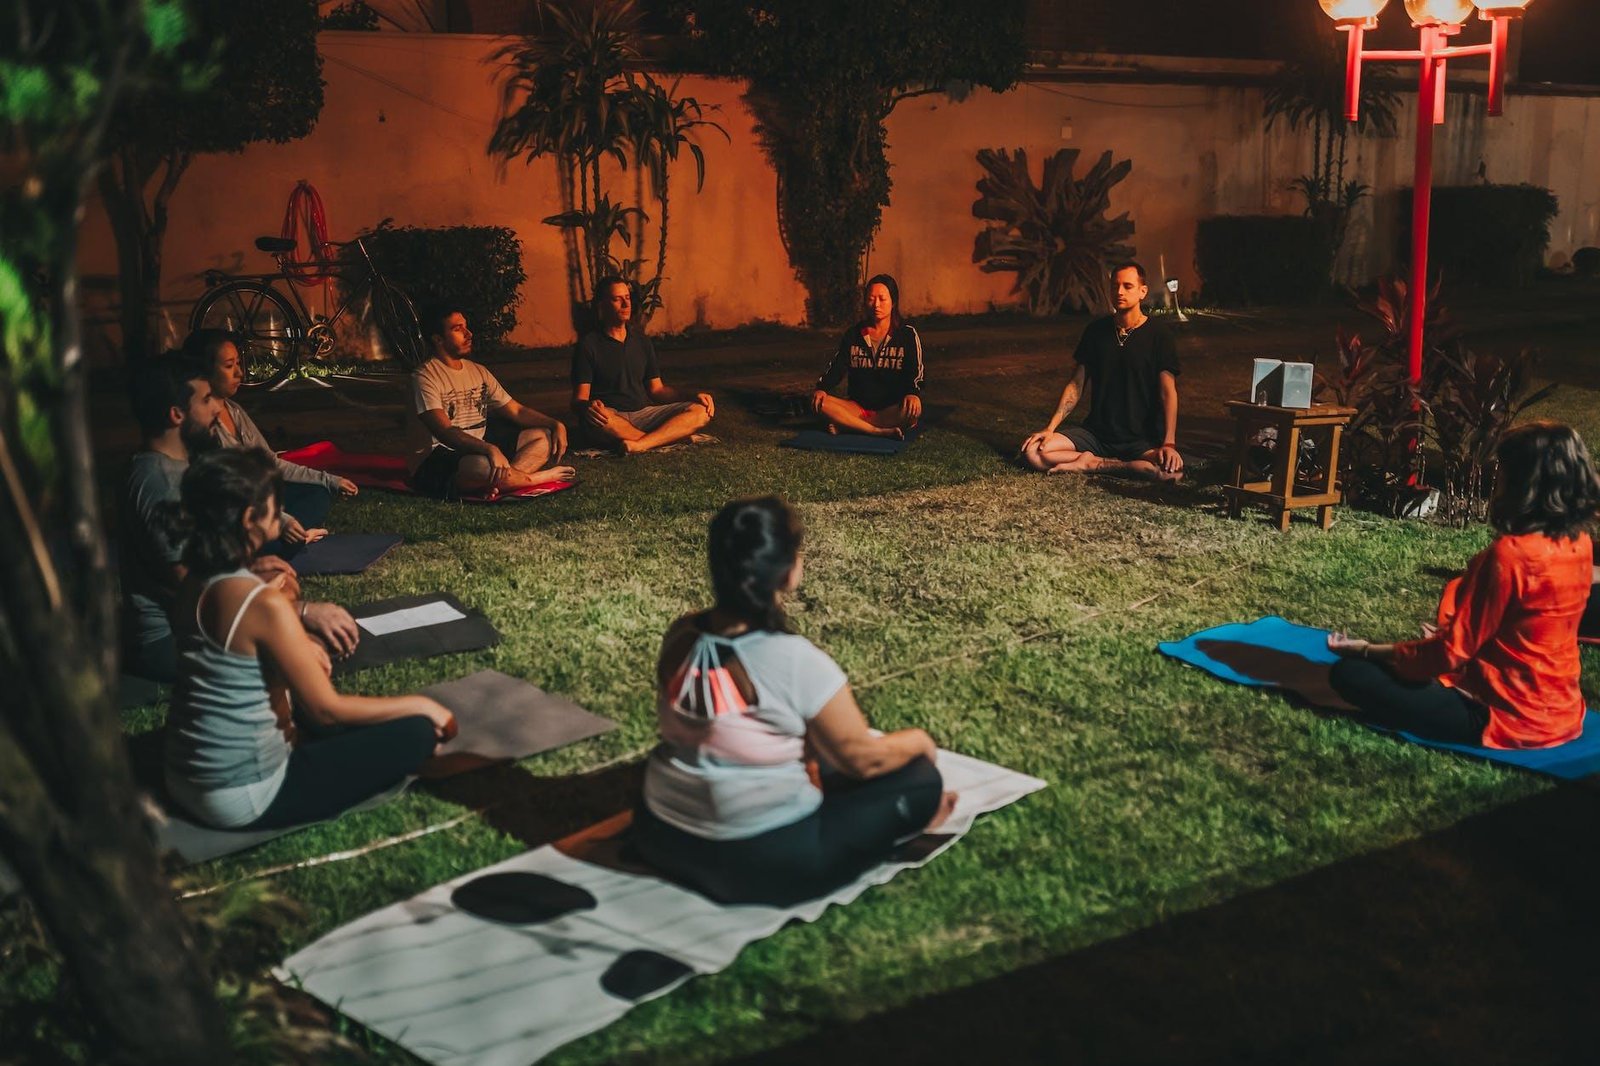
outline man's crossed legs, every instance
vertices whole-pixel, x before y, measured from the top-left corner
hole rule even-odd
[[[688,438],[708,425],[712,418],[712,410],[704,403],[696,400],[647,406],[631,411],[620,411],[597,402],[590,405],[591,416],[587,427],[596,436],[627,454],[647,451]]]
[[[1135,442],[1123,448],[1110,448],[1083,426],[1070,426],[1063,432],[1052,433],[1037,440],[1030,439],[1023,447],[1021,457],[1029,467],[1050,474],[1077,472],[1096,473],[1162,482],[1176,482],[1184,476],[1181,461],[1176,469],[1162,469],[1161,449],[1144,441]]]

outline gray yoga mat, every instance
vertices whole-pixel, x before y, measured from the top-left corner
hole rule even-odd
[[[331,534],[303,548],[288,561],[298,575],[307,576],[355,574],[366,570],[403,542],[403,537],[396,534],[359,533],[355,534]]]
[[[421,690],[456,714],[461,732],[440,750],[441,769],[427,776],[446,776],[491,763],[517,759],[564,746],[617,729],[615,721],[590,713],[568,699],[546,693],[529,683],[488,668],[458,680],[437,684]]]
[[[724,906],[629,863],[619,843],[626,816],[443,884],[336,929],[287,959],[274,974],[438,1066],[523,1066],[619,1018],[637,1004],[667,993],[694,976],[723,970],[750,943],[780,931],[789,921],[814,921],[832,905],[849,904],[870,888],[931,860],[966,833],[980,814],[999,809],[1046,785],[1038,779],[950,752],[939,752],[938,765],[947,787],[961,794],[953,815],[937,832],[912,839],[905,850],[831,895],[788,907]]]
[[[397,611],[440,603],[447,604],[464,617],[455,620],[378,635],[363,631],[356,652],[348,658],[334,662],[333,673],[338,676],[390,663],[486,648],[500,643],[501,636],[485,616],[468,607],[450,593],[432,593],[423,595],[399,597],[358,606],[350,611],[358,622]]]
[[[176,851],[185,864],[196,864],[252,848],[282,836],[299,831],[320,822],[275,829],[235,830],[220,830],[189,821],[169,811],[162,811],[155,825],[158,851]],[[374,796],[345,812],[367,810],[381,806],[401,795],[413,780],[407,778],[390,789]]]
[[[617,729],[617,723],[589,712],[562,697],[551,695],[528,683],[493,670],[484,670],[458,680],[439,684],[422,690],[456,714],[459,733],[440,750],[440,759],[429,767],[428,778],[443,777],[552,750]],[[220,830],[193,823],[166,811],[156,828],[160,850],[175,850],[187,863],[197,863],[244,850],[307,826],[265,830]],[[355,810],[371,809],[398,796],[409,782],[404,783],[357,806]]]

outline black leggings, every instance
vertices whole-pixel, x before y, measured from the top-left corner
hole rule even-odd
[[[280,506],[283,512],[294,517],[306,529],[320,528],[328,517],[333,501],[333,492],[320,484],[295,482],[289,482],[282,485]],[[266,543],[257,553],[263,555],[276,555],[287,560],[299,553],[304,545],[289,545],[278,539]]]
[[[1332,686],[1344,699],[1359,709],[1350,716],[1379,728],[1406,732],[1429,740],[1478,746],[1489,720],[1489,712],[1482,704],[1434,680],[1419,683],[1403,680],[1384,664],[1360,658],[1343,658],[1332,667],[1330,678]]]
[[[390,788],[414,772],[432,755],[436,742],[434,726],[427,717],[412,716],[307,738],[291,752],[283,785],[264,813],[246,828],[286,828],[331,818]]]
[[[710,841],[662,822],[641,801],[636,811],[632,837],[641,855],[661,872],[719,902],[786,906],[826,895],[886,859],[897,841],[924,828],[939,808],[943,787],[939,771],[926,759],[920,757],[899,770],[860,783],[830,774],[824,776],[822,807],[802,820],[747,839]]]

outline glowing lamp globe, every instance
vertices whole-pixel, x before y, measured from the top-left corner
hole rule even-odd
[[[1473,12],[1474,6],[1473,0],[1405,0],[1405,7],[1415,25],[1453,25],[1460,24]]]
[[[1513,18],[1520,17],[1533,0],[1473,0],[1483,17],[1508,17]]]
[[[1354,23],[1363,23],[1376,18],[1387,4],[1389,0],[1319,0],[1321,8],[1332,19],[1341,24]]]

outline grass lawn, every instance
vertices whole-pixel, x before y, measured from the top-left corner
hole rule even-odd
[[[981,821],[955,849],[849,905],[751,946],[726,972],[701,978],[554,1055],[550,1062],[720,1061],[771,1049],[930,995],[975,984],[1348,859],[1414,839],[1552,787],[1530,776],[1408,746],[1171,663],[1153,646],[1211,624],[1275,613],[1380,639],[1406,638],[1432,612],[1443,577],[1487,543],[1489,532],[1386,520],[1345,508],[1329,533],[1301,520],[1284,536],[1260,520],[1225,521],[1216,487],[1155,488],[1022,474],[999,454],[1031,430],[1059,387],[1046,352],[1019,379],[1030,409],[975,399],[992,391],[944,381],[942,399],[973,400],[898,460],[799,453],[776,448],[776,433],[727,401],[714,428],[724,443],[635,459],[583,461],[578,489],[527,505],[461,508],[371,492],[334,511],[338,530],[401,532],[408,542],[366,575],[308,582],[311,595],[349,603],[446,588],[487,613],[506,637],[496,649],[360,673],[350,688],[392,694],[489,666],[528,679],[622,723],[617,733],[507,768],[471,775],[189,872],[185,884],[207,885],[442,822],[474,806],[497,805],[451,829],[346,861],[284,873],[273,884],[307,911],[285,952],[365,913],[560,836],[622,808],[654,737],[650,666],[667,623],[708,596],[702,543],[710,514],[731,496],[778,491],[800,505],[808,527],[807,581],[791,611],[796,627],[839,659],[875,725],[926,727],[944,746],[1044,778],[1051,787]],[[1594,391],[1562,390],[1535,414],[1569,420],[1600,443]],[[1219,364],[1194,382],[1194,395],[1226,394],[1241,368]],[[1585,657],[1585,691],[1600,694],[1600,657]],[[130,714],[134,732],[159,722],[159,706]],[[410,1060],[372,1037],[382,1059]]]

